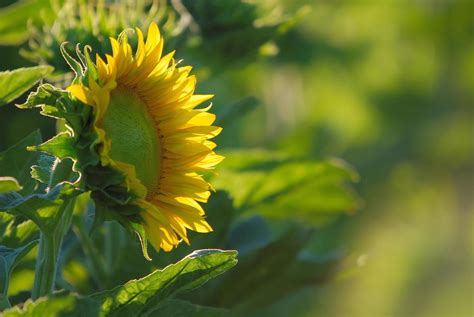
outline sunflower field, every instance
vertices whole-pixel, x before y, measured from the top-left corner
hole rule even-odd
[[[171,316],[203,316],[466,317],[474,315],[474,2],[470,0],[340,0],[0,0],[0,316]]]

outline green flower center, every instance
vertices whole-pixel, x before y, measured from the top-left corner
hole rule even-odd
[[[110,101],[107,111],[103,117],[103,121],[102,126],[106,133],[106,137],[111,140],[111,149],[109,154],[112,159],[116,161],[120,161],[134,166],[138,178],[149,192],[157,188],[159,178],[161,161],[161,146],[157,129],[153,119],[148,112],[146,104],[136,95],[131,91],[123,89],[116,89],[111,92]]]

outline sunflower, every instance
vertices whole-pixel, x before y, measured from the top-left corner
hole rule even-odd
[[[189,244],[187,229],[203,233],[213,231],[206,220],[204,211],[200,204],[208,201],[211,187],[198,172],[212,170],[223,158],[213,151],[216,145],[211,139],[220,133],[221,128],[213,125],[216,116],[208,112],[210,107],[196,109],[197,106],[210,99],[212,95],[195,95],[196,77],[190,74],[191,66],[179,66],[174,59],[174,51],[163,56],[163,39],[156,24],[152,23],[149,27],[145,42],[142,31],[136,28],[137,48],[134,54],[124,31],[117,39],[111,38],[112,54],[107,54],[103,60],[98,54],[95,63],[89,71],[86,80],[67,87],[73,96],[93,109],[93,128],[99,139],[98,152],[101,166],[109,166],[125,175],[124,186],[137,197],[130,203],[140,208],[140,220],[149,240],[155,248],[169,251],[183,241]]]

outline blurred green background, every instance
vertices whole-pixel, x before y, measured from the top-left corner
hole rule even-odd
[[[221,44],[215,34],[232,38],[218,22],[202,28],[202,48],[209,43],[220,49],[213,53],[205,50],[178,50],[178,55],[194,68],[200,82],[199,91],[215,93],[214,111],[223,118],[235,117],[221,123],[225,128],[218,141],[221,150],[260,148],[307,159],[338,157],[350,163],[359,173],[360,181],[355,187],[363,201],[357,213],[337,220],[324,229],[326,240],[313,242],[315,247],[342,249],[349,255],[344,260],[349,268],[330,283],[304,287],[260,309],[256,315],[295,316],[474,316],[474,206],[473,202],[474,156],[474,0],[449,1],[435,0],[416,1],[402,0],[281,1],[265,0],[259,4],[269,19],[288,15],[297,17],[283,34],[259,41],[251,31],[237,34],[231,47]],[[46,136],[55,132],[51,120],[10,107],[0,107],[0,151],[6,148],[39,127]],[[29,47],[25,42],[9,43],[4,40],[0,50],[0,71],[34,64],[19,56],[18,49]],[[8,27],[0,22],[0,31],[7,33]],[[0,5],[5,6],[15,1],[2,1]],[[255,51],[245,48],[254,44]],[[234,112],[233,107],[246,110]]]

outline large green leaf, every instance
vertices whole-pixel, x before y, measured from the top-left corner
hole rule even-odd
[[[171,298],[179,293],[193,289],[205,283],[210,279],[232,268],[237,262],[237,251],[211,250],[200,250],[194,252],[180,261],[161,270],[156,271],[142,279],[134,280],[110,290],[85,297],[78,296],[77,294],[59,293],[34,301],[28,301],[23,308],[15,307],[5,312],[4,317],[27,316],[86,316],[90,317],[101,316],[159,316],[182,317],[186,316],[203,317],[222,316],[226,310],[196,305],[188,302]]]
[[[322,161],[314,161],[291,158],[264,151],[242,151],[224,153],[226,159],[219,168],[219,176],[212,181],[215,187],[229,191],[234,199],[237,208],[242,212],[256,212],[271,218],[284,219],[290,217],[295,220],[301,220],[314,225],[320,225],[340,214],[354,212],[359,206],[359,200],[349,184],[358,180],[357,173],[349,166],[341,160],[333,159]]]
[[[28,33],[28,29],[27,25],[29,20],[32,19],[47,18],[52,16],[53,12],[50,4],[50,0],[20,0],[13,4],[0,10],[0,45],[16,45],[26,40]]]
[[[106,316],[140,316],[148,314],[159,308],[165,299],[172,297],[178,293],[196,288],[206,282],[210,279],[226,271],[236,265],[237,261],[237,251],[209,250],[201,250],[194,252],[180,261],[161,270],[156,271],[149,275],[141,279],[131,281],[112,290],[93,295],[92,298],[101,303],[101,315]]]
[[[50,73],[52,72],[53,68],[49,66],[35,66],[37,67],[23,68],[17,69],[12,71],[8,71],[0,72],[0,106],[11,102],[20,96],[36,84],[40,80]],[[0,16],[0,26],[2,21]]]

